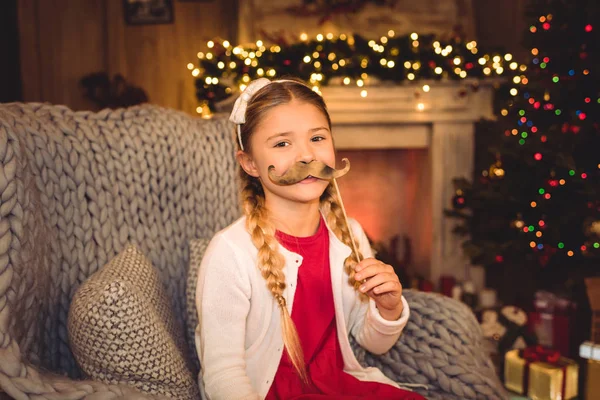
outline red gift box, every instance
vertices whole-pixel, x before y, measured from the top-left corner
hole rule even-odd
[[[546,347],[554,349],[558,351],[562,354],[568,355],[570,346],[570,330],[571,318],[565,315],[536,312],[530,312],[528,316],[528,328],[530,332],[536,335],[539,343]]]
[[[539,344],[545,347],[557,350],[563,355],[570,356],[571,327],[574,323],[575,308],[575,304],[569,300],[558,297],[551,293],[547,292],[537,292],[534,305],[536,310],[528,313],[528,331],[536,335]]]

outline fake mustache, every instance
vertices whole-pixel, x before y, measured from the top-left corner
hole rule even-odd
[[[301,161],[296,163],[286,171],[283,175],[279,176],[275,174],[273,165],[269,166],[268,173],[270,180],[277,185],[291,185],[299,182],[309,177],[313,177],[325,180],[330,180],[338,178],[345,175],[350,169],[350,163],[348,158],[341,159],[345,165],[343,169],[335,170],[324,163],[316,160],[306,163]]]

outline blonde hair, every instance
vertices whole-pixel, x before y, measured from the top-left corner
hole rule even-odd
[[[291,361],[302,380],[306,382],[307,378],[303,354],[297,331],[289,313],[283,293],[286,287],[284,269],[285,261],[283,256],[279,251],[279,244],[275,236],[275,229],[269,218],[269,213],[265,205],[264,191],[259,180],[247,174],[240,166],[241,194],[242,208],[246,217],[246,228],[254,245],[258,249],[257,265],[269,289],[280,309],[283,341]],[[246,122],[241,127],[241,141],[246,152],[250,152],[251,148],[249,139],[267,111],[279,105],[289,103],[294,99],[314,105],[326,116],[330,128],[330,119],[325,105],[321,97],[301,82],[285,81],[270,84],[259,90],[249,102],[246,112]],[[320,207],[330,228],[341,241],[352,248],[350,236],[333,186],[331,183],[320,198]],[[348,283],[358,289],[361,283],[354,281],[354,267],[358,261],[353,251],[345,260],[344,267],[349,277]],[[365,295],[361,293],[361,300],[367,299]]]

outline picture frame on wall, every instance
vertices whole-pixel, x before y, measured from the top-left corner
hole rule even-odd
[[[163,24],[168,24],[173,23],[174,17],[173,0],[123,0],[125,21],[129,25]]]

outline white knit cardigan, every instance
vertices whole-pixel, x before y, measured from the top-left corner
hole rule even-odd
[[[280,320],[280,311],[257,267],[257,251],[245,227],[245,218],[241,218],[227,228],[216,234],[208,246],[199,271],[196,298],[199,321],[195,336],[195,340],[202,368],[199,378],[210,400],[264,399],[272,383],[284,349]],[[348,284],[348,277],[343,268],[344,261],[352,250],[340,241],[328,226],[330,242],[330,261],[333,293],[338,337],[344,361],[344,371],[362,381],[373,381],[398,386],[376,368],[362,368],[354,355],[347,335],[352,334],[360,345],[372,353],[381,354],[389,350],[398,339],[409,318],[409,307],[403,296],[404,311],[398,321],[388,321],[381,317],[372,298],[367,302],[361,301],[355,289]],[[298,270],[302,265],[302,257],[279,246],[279,250],[285,258],[286,289],[284,294],[291,315],[296,286]],[[372,252],[365,234],[358,222],[351,220],[351,225],[360,249],[365,258],[372,257]]]

